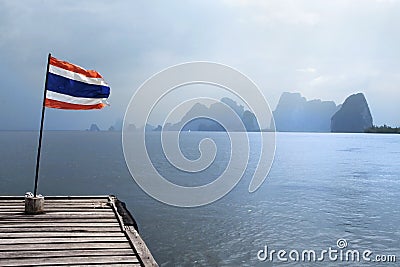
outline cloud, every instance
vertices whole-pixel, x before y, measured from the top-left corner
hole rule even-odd
[[[306,8],[303,2],[299,1],[288,1],[274,0],[270,1],[260,0],[227,0],[223,2],[229,6],[250,9],[254,12],[253,16],[246,17],[249,19],[252,19],[256,22],[263,24],[297,24],[314,25],[318,23],[319,19],[319,14],[311,11]]]
[[[310,67],[306,68],[304,68],[296,69],[297,72],[310,73],[314,73],[318,71],[314,68]]]
[[[384,3],[389,4],[399,3],[399,1],[397,0],[376,0],[376,2],[386,4]]]
[[[95,5],[88,1],[74,2],[61,1],[0,1],[0,69],[2,76],[0,95],[2,119],[2,129],[37,129],[39,123],[47,52],[52,52],[57,57],[100,72],[111,86],[111,107],[100,112],[77,113],[51,110],[46,111],[46,126],[50,129],[61,129],[65,128],[84,129],[94,122],[103,128],[107,128],[123,115],[129,100],[136,89],[150,76],[171,65],[194,60],[207,60],[230,65],[243,72],[258,84],[274,109],[282,91],[299,91],[308,98],[320,98],[340,102],[351,92],[365,90],[367,98],[375,110],[397,110],[398,104],[382,99],[386,95],[392,99],[400,99],[400,92],[397,88],[398,80],[394,74],[400,72],[400,27],[400,5],[399,1],[378,2],[374,0],[352,1],[259,0],[203,1],[160,1],[156,3],[149,1],[97,1]],[[399,114],[395,112],[380,112],[380,120],[391,124],[398,123]],[[20,104],[22,98],[25,102],[22,108]],[[10,118],[3,114],[15,114]]]

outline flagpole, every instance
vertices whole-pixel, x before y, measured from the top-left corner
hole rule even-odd
[[[38,146],[36,164],[35,180],[34,189],[34,197],[37,197],[37,192],[39,173],[40,159],[41,151],[42,137],[44,120],[45,110],[45,104],[47,89],[47,84],[49,69],[51,54],[50,52],[48,56],[46,75],[44,88],[44,92],[42,106],[41,119],[40,130]]]

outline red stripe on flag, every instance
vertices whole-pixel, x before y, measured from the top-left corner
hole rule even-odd
[[[102,103],[93,105],[89,105],[73,104],[59,101],[45,98],[45,106],[51,108],[61,109],[72,110],[84,110],[97,109],[101,109],[106,106],[106,105]]]
[[[97,71],[93,70],[86,70],[78,66],[65,61],[59,60],[53,57],[51,57],[50,60],[50,64],[57,67],[73,72],[81,74],[86,76],[90,78],[102,78],[102,77]]]

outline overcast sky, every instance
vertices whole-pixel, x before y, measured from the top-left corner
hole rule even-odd
[[[215,0],[180,1],[0,1],[0,87],[1,130],[39,129],[47,53],[51,52],[56,57],[100,72],[111,86],[111,106],[99,111],[69,111],[46,109],[46,129],[86,129],[94,122],[105,130],[118,119],[122,118],[130,98],[135,91],[147,78],[166,67],[179,63],[196,60],[217,62],[229,65],[245,73],[259,86],[274,110],[282,91],[299,92],[308,99],[334,100],[338,105],[351,93],[364,92],[376,124],[400,125],[400,2],[393,0],[324,1]]]

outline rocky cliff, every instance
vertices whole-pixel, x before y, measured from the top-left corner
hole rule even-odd
[[[165,130],[178,130],[182,128],[183,131],[223,131],[225,130],[221,124],[212,119],[217,117],[222,118],[227,127],[233,131],[237,131],[241,128],[237,128],[233,122],[230,114],[225,111],[225,107],[222,103],[216,102],[208,107],[200,103],[197,103],[183,116],[181,121],[175,124],[171,125],[165,127]],[[254,114],[248,110],[245,110],[243,106],[229,98],[225,97],[220,100],[222,102],[230,107],[241,119],[247,131],[260,131],[260,127]],[[192,118],[194,118],[201,115],[202,117],[191,120],[185,125],[182,124]]]
[[[362,93],[358,93],[352,95],[347,98],[339,110],[332,116],[331,121],[331,132],[364,132],[364,130],[373,126],[373,121],[367,101]]]
[[[89,127],[88,131],[95,132],[99,132],[100,130],[98,126],[96,125],[98,124],[91,124],[90,129]]]
[[[277,131],[302,132],[330,132],[330,120],[332,116],[339,108],[333,101],[322,101],[318,99],[309,101],[306,98],[302,97],[300,93],[292,93],[284,92],[281,96],[278,104],[274,112],[273,111]]]

